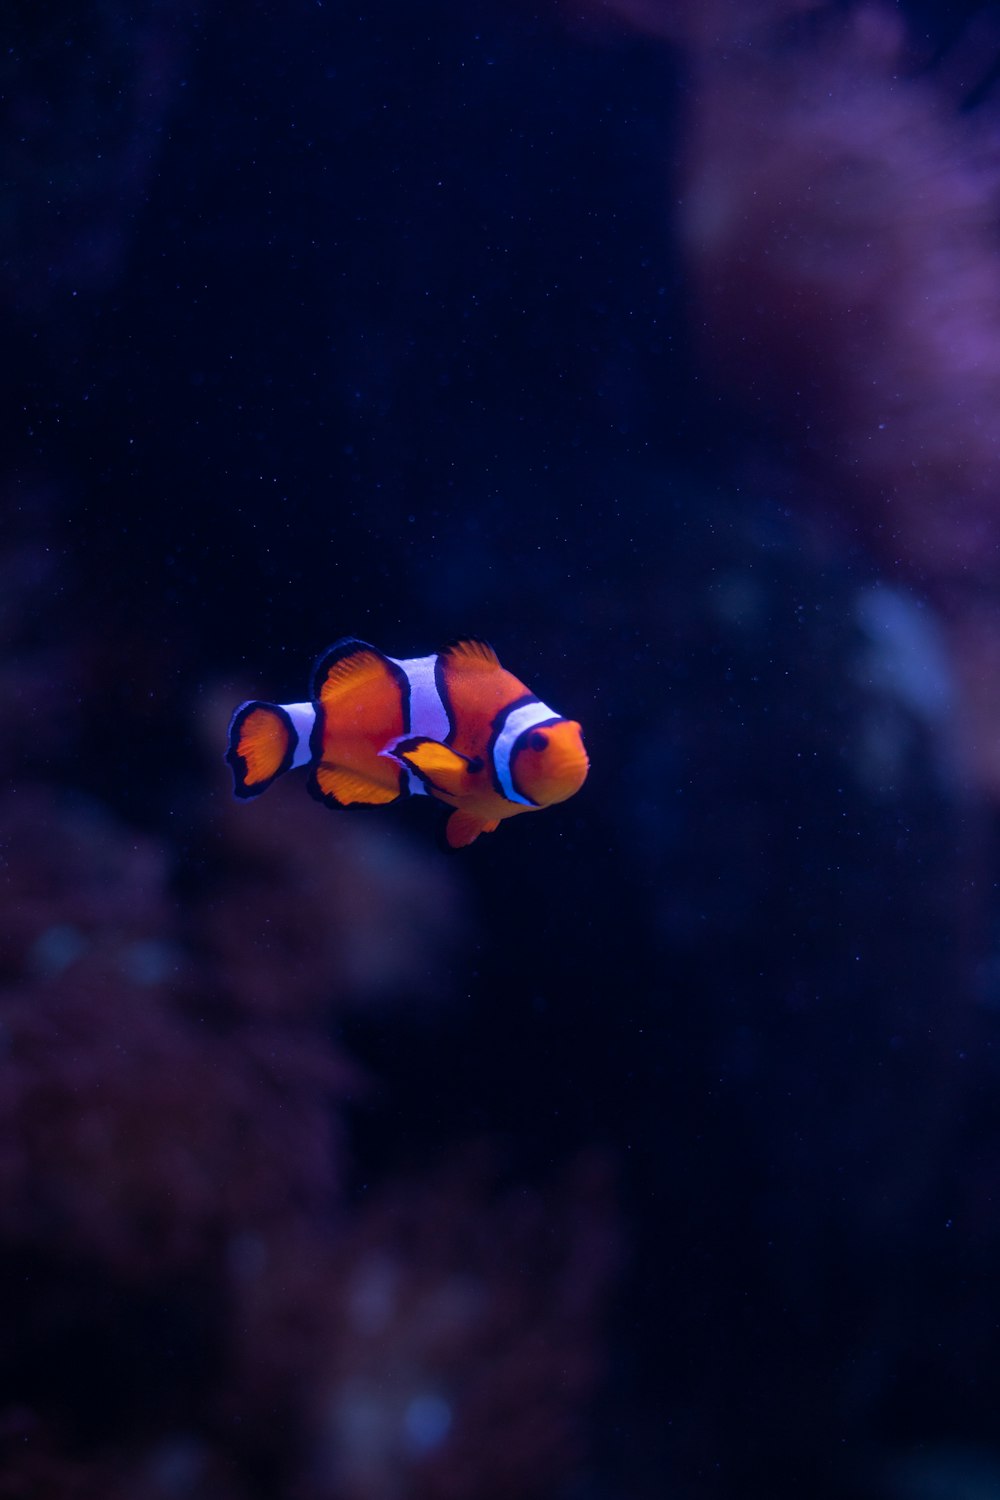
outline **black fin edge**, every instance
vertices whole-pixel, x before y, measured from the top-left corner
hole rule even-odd
[[[338,811],[365,812],[379,810],[390,803],[367,804],[361,802],[343,803],[331,792],[323,792],[318,783],[316,772],[316,761],[310,768],[306,783],[306,788],[310,796],[316,801],[327,808]],[[399,776],[399,789],[394,800],[402,799],[408,795],[408,788],[405,781],[405,771],[400,767]]]
[[[319,701],[319,691],[332,666],[342,660],[363,652],[370,652],[388,662],[384,654],[375,647],[359,639],[347,636],[338,639],[316,658],[311,679],[311,698],[314,703]]]
[[[311,764],[306,784],[307,791],[312,798],[323,806],[332,809],[346,811],[350,805],[340,802],[333,793],[324,793],[319,787],[316,774],[316,763],[314,758]]]
[[[481,758],[468,756],[456,750],[451,746],[430,736],[410,735],[396,741],[390,754],[394,756],[401,750],[405,752],[423,744],[430,744],[441,745],[457,758],[463,761],[469,766],[475,769],[481,769]]]

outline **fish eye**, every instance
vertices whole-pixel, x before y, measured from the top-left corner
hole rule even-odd
[[[546,736],[538,732],[536,732],[530,735],[528,742],[528,747],[537,752],[544,751],[547,747],[548,742]]]

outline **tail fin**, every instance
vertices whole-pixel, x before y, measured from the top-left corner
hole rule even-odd
[[[235,795],[239,798],[251,798],[265,791],[276,778],[288,770],[292,765],[298,738],[291,717],[283,707],[273,703],[251,700],[239,705],[229,725],[228,748],[225,758],[233,773]]]

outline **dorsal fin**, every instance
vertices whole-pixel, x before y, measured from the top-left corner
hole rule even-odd
[[[465,637],[448,643],[437,653],[454,667],[476,670],[484,670],[500,668],[500,663],[492,646],[486,641],[477,637]]]
[[[313,674],[312,697],[317,701],[324,698],[324,688],[330,696],[335,696],[350,682],[380,669],[383,665],[388,668],[387,658],[373,646],[354,638],[344,637],[334,643],[317,660]]]

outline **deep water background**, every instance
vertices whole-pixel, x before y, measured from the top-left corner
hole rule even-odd
[[[637,4],[629,25],[603,8],[448,0],[359,7],[105,0],[93,7],[19,5],[4,70],[4,524],[0,547],[3,928],[0,987],[0,1497],[430,1499],[985,1500],[998,1495],[999,994],[996,801],[969,769],[945,611],[919,567],[891,563],[844,485],[817,482],[837,439],[764,400],[732,351],[724,379],[702,343],[712,306],[677,223],[693,170],[690,119],[705,66],[672,5]],[[583,723],[593,772],[577,800],[448,855],[427,805],[328,816],[291,783],[236,808],[221,755],[229,710],[244,696],[300,699],[316,654],[342,633],[412,656],[465,632],[485,636],[534,691]],[[750,19],[802,73],[854,8],[717,5],[736,52]],[[911,30],[911,75],[936,81],[994,9],[912,6],[893,13]],[[953,111],[992,108],[985,66]]]

